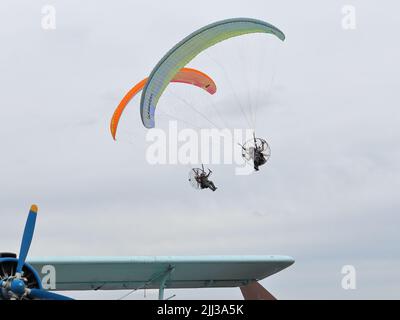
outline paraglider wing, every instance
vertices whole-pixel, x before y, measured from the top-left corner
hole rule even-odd
[[[132,89],[130,89],[120,102],[118,106],[115,110],[112,117],[110,124],[110,129],[113,139],[116,140],[116,134],[119,121],[124,110],[127,105],[130,101],[138,92],[142,90],[147,80],[147,78],[145,78],[134,86]]]
[[[195,69],[187,68],[182,68],[173,78],[171,82],[190,84],[198,87],[203,89],[209,93],[213,94],[217,91],[216,85],[212,78],[206,74],[202,72]],[[110,124],[110,129],[114,140],[116,140],[116,134],[119,121],[124,110],[127,105],[136,94],[141,91],[149,78],[145,78],[134,86],[123,98],[114,112]]]
[[[191,84],[195,86],[199,87],[203,89],[212,95],[215,94],[217,89],[214,80],[206,74],[198,70],[190,68],[182,68],[174,77],[172,82]]]
[[[210,47],[220,42],[236,36],[253,33],[269,33],[274,35],[283,41],[285,37],[284,33],[269,23],[259,20],[247,18],[236,18],[221,21],[208,25],[196,31],[185,38],[171,49],[158,63],[151,73],[142,93],[140,109],[143,125],[147,128],[153,128],[155,125],[155,110],[159,99],[166,88],[171,81],[178,72],[200,53]]]

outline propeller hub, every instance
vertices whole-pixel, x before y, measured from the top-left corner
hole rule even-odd
[[[13,279],[11,282],[10,289],[13,293],[19,296],[23,295],[25,292],[26,287],[24,281],[21,279]]]

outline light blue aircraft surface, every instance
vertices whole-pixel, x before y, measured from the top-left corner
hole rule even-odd
[[[0,253],[0,299],[48,299],[65,300],[70,298],[57,294],[52,291],[99,290],[124,290],[159,289],[159,299],[164,299],[164,289],[183,288],[207,288],[240,287],[245,299],[276,299],[257,282],[288,267],[294,263],[293,258],[286,256],[156,256],[152,257],[142,256],[120,257],[49,257],[26,259],[33,236],[37,213],[37,206],[33,205],[29,213],[25,228],[19,256],[11,253]],[[51,290],[44,290],[43,284],[50,285]]]

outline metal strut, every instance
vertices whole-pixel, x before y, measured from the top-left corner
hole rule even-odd
[[[171,274],[174,270],[175,269],[174,267],[170,265],[162,277],[160,281],[159,294],[158,300],[164,300],[164,291],[166,283],[166,282]]]

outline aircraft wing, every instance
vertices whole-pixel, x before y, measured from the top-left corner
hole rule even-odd
[[[41,278],[45,276],[49,269],[43,266],[53,266],[56,273],[56,291],[93,290],[154,289],[158,289],[161,285],[165,288],[190,288],[235,287],[245,286],[251,282],[261,280],[286,268],[294,263],[294,259],[287,256],[167,256],[148,257],[143,256],[134,256],[130,257],[55,257],[30,259],[29,263],[38,271]]]

